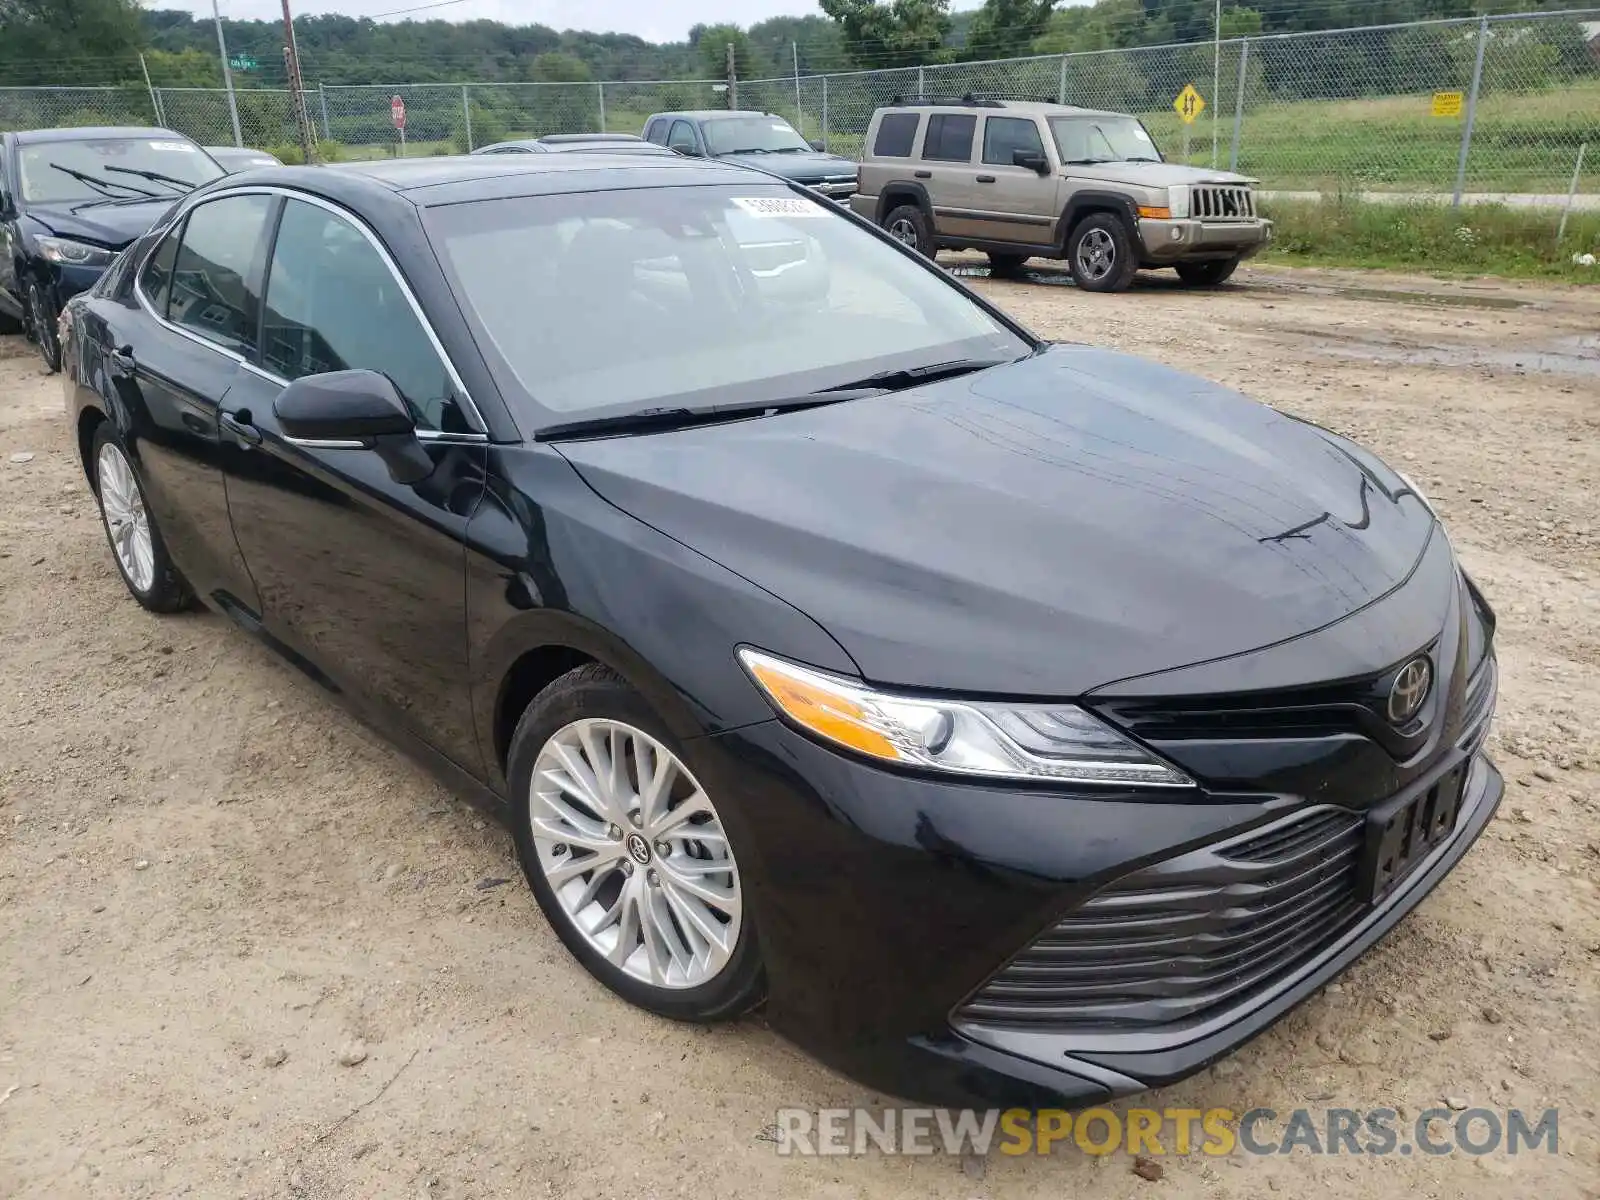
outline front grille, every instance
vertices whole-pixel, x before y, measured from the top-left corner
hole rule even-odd
[[[1249,186],[1205,185],[1196,185],[1191,188],[1191,215],[1201,220],[1215,220],[1220,221],[1253,219],[1256,215],[1253,193]]]
[[[1158,863],[1115,881],[1080,905],[993,977],[957,1012],[957,1018],[990,1025],[1076,1029],[1143,1028],[1183,1021],[1244,1000],[1323,948],[1355,924],[1365,909],[1356,892],[1358,862],[1363,842],[1363,818],[1348,810],[1320,807],[1304,810],[1262,830]]]
[[[842,180],[833,182],[826,181],[810,185],[810,189],[828,198],[836,200],[843,200],[854,194],[857,190],[857,183],[853,180]]]

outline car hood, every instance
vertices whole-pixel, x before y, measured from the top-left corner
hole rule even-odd
[[[817,152],[802,153],[739,153],[718,155],[716,160],[757,168],[802,184],[830,181],[854,180],[858,176],[858,164],[852,160],[835,155]]]
[[[112,249],[121,249],[149,230],[181,197],[173,196],[135,204],[111,204],[82,208],[82,201],[58,205],[30,205],[27,215],[59,236],[89,242]]]
[[[1151,187],[1166,187],[1182,184],[1211,183],[1238,186],[1251,185],[1259,181],[1231,172],[1172,163],[1109,162],[1104,163],[1077,165],[1064,168],[1065,173],[1076,179],[1087,179]]]
[[[870,681],[987,694],[1074,696],[1114,681],[1254,649],[1321,628],[1361,608],[1403,582],[1425,547],[1434,518],[1398,476],[1334,436],[1214,385],[1142,360],[1090,348],[1060,347],[1017,363],[907,391],[725,425],[560,444],[593,489],[624,510],[792,603],[828,629]]]

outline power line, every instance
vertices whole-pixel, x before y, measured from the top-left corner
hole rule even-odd
[[[383,13],[366,15],[364,19],[378,20],[387,17],[447,7],[466,2],[463,0],[437,0],[435,2]]]

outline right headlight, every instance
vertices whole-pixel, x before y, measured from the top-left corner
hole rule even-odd
[[[1195,786],[1190,778],[1085,711],[1066,703],[1034,705],[912,696],[877,690],[857,681],[801,666],[746,646],[738,651],[739,659],[778,711],[794,725],[818,738],[881,761],[967,776],[1050,782],[1177,787]]]

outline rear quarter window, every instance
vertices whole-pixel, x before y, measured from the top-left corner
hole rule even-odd
[[[920,119],[920,113],[890,113],[882,117],[872,149],[873,156],[882,157],[909,158],[912,152]]]

